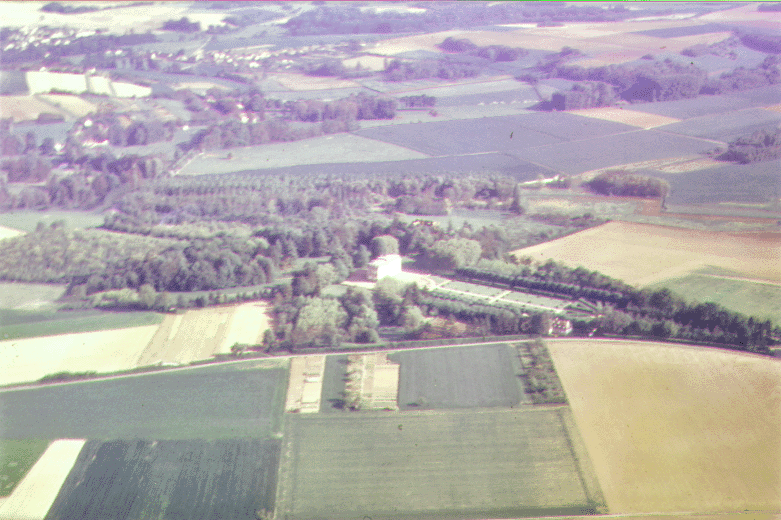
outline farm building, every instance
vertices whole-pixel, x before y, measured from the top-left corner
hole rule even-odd
[[[401,274],[402,270],[402,264],[400,255],[396,254],[388,254],[377,258],[368,264],[367,275],[369,280],[376,282],[386,277]]]
[[[571,334],[573,329],[571,321],[564,319],[560,317],[554,317],[551,321],[550,327],[547,332],[549,336],[565,336]]]

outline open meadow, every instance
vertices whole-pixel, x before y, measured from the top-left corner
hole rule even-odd
[[[555,514],[586,514],[600,508],[599,490],[592,478],[585,476],[571,443],[564,415],[570,412],[565,408],[534,409],[525,408],[481,411],[369,412],[358,414],[311,414],[287,416],[287,432],[281,463],[281,488],[278,493],[277,514],[289,518],[332,519],[369,517],[373,519],[408,518],[452,518],[544,516]]]
[[[683,276],[707,266],[729,269],[747,278],[777,282],[781,280],[781,236],[777,233],[755,233],[735,234],[722,232],[686,229],[625,222],[612,222],[558,239],[512,252],[515,256],[527,256],[541,262],[551,259],[572,266],[579,265],[636,286],[643,286]]]
[[[0,393],[0,439],[55,438],[121,439],[223,439],[239,437],[265,438],[280,432],[287,382],[287,367],[269,367],[259,363],[227,364],[135,375],[99,381],[90,381],[16,390],[6,390]]]
[[[0,341],[0,386],[36,381],[47,375],[64,372],[84,372],[88,371],[113,372],[134,368],[139,356],[157,330],[157,324],[138,327],[27,338]]]
[[[31,232],[35,230],[39,222],[49,225],[54,222],[62,220],[68,229],[81,229],[99,226],[104,223],[104,217],[96,213],[80,211],[67,211],[51,210],[40,212],[23,210],[12,212],[0,213],[0,225],[27,232]]]
[[[166,441],[88,441],[47,515],[46,520],[144,520],[162,518],[257,520],[256,512],[274,507],[279,450],[279,440],[247,439]]]
[[[51,443],[43,454],[18,485],[11,495],[0,506],[0,517],[4,520],[44,520],[63,483],[71,470],[85,443],[84,439],[60,439]]]
[[[66,287],[64,284],[48,284],[18,283],[0,282],[0,309],[29,310],[48,310],[54,308],[54,302],[64,294]],[[0,324],[5,325],[10,323],[4,320],[0,320]]]
[[[781,508],[781,365],[777,359],[711,348],[614,340],[562,340],[546,341],[569,401],[576,422],[590,455],[610,512],[615,513],[754,511],[778,512]]]

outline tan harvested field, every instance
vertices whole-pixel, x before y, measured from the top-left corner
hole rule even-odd
[[[47,375],[64,371],[75,372],[96,371],[100,373],[120,371],[136,367],[136,361],[157,330],[158,325],[129,328],[0,341],[0,385],[4,385],[35,381]]]
[[[356,65],[360,63],[362,70],[382,71],[385,67],[386,58],[378,56],[361,56],[359,57],[342,60],[342,64],[347,68],[352,69],[356,68]]]
[[[781,12],[758,12],[757,7],[760,3],[748,3],[735,8],[706,14],[699,17],[700,20],[707,22],[713,21],[718,22],[755,21],[771,21],[781,23]]]
[[[34,465],[8,498],[0,506],[0,520],[43,520],[55,499],[86,441],[82,439],[61,439],[53,442]]]
[[[286,412],[309,413],[319,413],[321,399],[325,361],[325,355],[312,355],[310,356],[293,356],[290,361],[289,378],[285,409]]]
[[[295,91],[321,90],[359,87],[360,85],[351,80],[347,80],[335,78],[307,76],[303,74],[281,73],[270,75],[268,79],[273,79],[281,84],[285,87]]]
[[[238,171],[265,168],[272,168],[310,164],[338,163],[350,161],[364,162],[393,161],[427,158],[428,155],[400,146],[350,134],[343,133],[318,137],[292,142],[276,143],[240,148],[231,148],[232,159],[226,159],[227,153],[222,151],[200,155],[190,162],[181,170],[180,175],[194,175],[228,173]]]
[[[707,266],[719,267],[732,270],[748,278],[773,281],[781,281],[781,233],[756,233],[736,234],[713,231],[695,230],[625,222],[611,222],[606,224],[545,243],[514,251],[513,255],[530,257],[542,262],[551,259],[573,266],[580,265],[637,286],[643,286],[684,275]]]
[[[145,348],[138,352],[136,366],[145,366],[162,363],[185,364],[198,360],[208,359],[217,354],[227,354],[235,343],[252,345],[261,343],[263,333],[269,326],[265,303],[252,302],[244,304],[189,310],[182,314],[167,315]]]
[[[579,340],[548,340],[548,346],[611,513],[751,511],[781,511],[781,361],[773,358],[709,348],[627,341]]]
[[[67,116],[64,112],[32,96],[24,95],[16,96],[0,96],[0,112],[3,118],[12,118],[16,121],[26,121],[38,119],[39,114],[44,112],[49,113],[59,114]]]
[[[776,112],[781,112],[781,104],[778,104],[776,105],[765,107],[766,110],[768,110]]]
[[[224,337],[222,343],[214,353],[226,354],[231,352],[231,347],[236,343],[247,345],[257,345],[262,344],[263,336],[264,332],[269,328],[269,318],[267,314],[268,304],[261,302],[250,302],[235,306],[229,324],[227,332]]]
[[[687,46],[698,45],[709,45],[717,43],[731,37],[733,33],[727,32],[716,32],[710,33],[670,38],[668,39]]]
[[[627,109],[610,107],[576,110],[570,112],[574,114],[592,118],[616,122],[647,129],[678,122],[681,120],[679,119],[653,114],[635,111]]]
[[[666,173],[683,173],[726,166],[728,164],[722,161],[718,161],[708,158],[701,158],[699,159],[687,160],[658,167],[657,170]]]
[[[0,240],[7,238],[11,238],[17,236],[24,235],[26,232],[19,230],[3,226],[0,226]]]
[[[183,89],[189,89],[195,91],[204,91],[208,90],[212,88],[216,88],[222,90],[230,90],[229,87],[220,84],[209,82],[199,81],[194,82],[183,82],[171,85],[174,89],[178,90]]]
[[[96,111],[96,105],[73,95],[51,94],[43,94],[36,96],[43,101],[76,117],[81,117]]]

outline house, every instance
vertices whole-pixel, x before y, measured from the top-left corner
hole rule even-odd
[[[401,274],[402,270],[402,264],[400,255],[396,254],[387,254],[379,257],[369,263],[367,267],[367,276],[370,281],[376,282],[386,277]]]

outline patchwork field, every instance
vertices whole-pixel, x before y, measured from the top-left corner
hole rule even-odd
[[[0,439],[50,438],[131,439],[225,439],[240,437],[265,438],[280,432],[287,382],[287,368],[267,368],[264,364],[240,363],[161,372],[104,380],[2,392],[0,396]]]
[[[63,483],[68,475],[84,445],[85,441],[78,439],[61,439],[53,442],[46,450],[16,488],[9,498],[0,505],[0,518],[11,520],[44,520]]]
[[[565,408],[557,409],[430,412],[287,415],[287,435],[282,457],[281,484],[277,501],[277,514],[289,518],[329,519],[369,517],[373,519],[408,518],[453,518],[543,516],[551,514],[588,514],[600,506],[599,492],[594,480],[583,471],[573,450],[563,416],[570,412]]]
[[[615,514],[647,512],[778,511],[781,507],[781,397],[781,362],[776,359],[713,349],[627,341],[549,340],[547,344],[568,397],[577,424],[590,454],[610,512]]]
[[[321,355],[314,355],[310,356],[293,356],[290,361],[289,378],[285,409],[286,412],[309,413],[315,413],[319,411],[321,406],[321,398],[326,357]]]
[[[268,328],[268,318],[265,313],[265,304],[253,303],[188,310],[181,314],[166,315],[160,327],[137,358],[137,367],[161,363],[185,364],[198,360],[207,359],[217,354],[230,353],[232,346],[236,343],[251,345],[259,344],[262,339],[263,332]]]
[[[70,311],[56,312],[46,308],[50,305],[42,300],[36,299],[25,303],[18,309],[0,309],[0,338],[7,340],[26,338],[38,338],[44,336],[56,336],[65,334],[88,333],[101,331],[160,324],[164,315],[152,312],[128,312]],[[37,311],[26,310],[35,304]],[[36,297],[34,291],[31,296]]]
[[[46,450],[51,443],[47,440],[33,439],[15,440],[0,439],[0,497],[7,497],[13,490],[19,482]]]
[[[733,234],[721,232],[683,229],[625,222],[611,222],[606,224],[570,235],[553,241],[514,251],[515,255],[528,256],[543,262],[550,258],[571,265],[579,265],[638,286],[642,286],[680,277],[707,266],[729,269],[746,277],[760,280],[781,281],[781,236],[776,233]]]
[[[157,330],[157,324],[141,327],[78,333],[0,341],[0,386],[35,381],[47,375],[66,371],[71,372],[83,372],[87,371],[110,372],[125,370],[135,367],[137,359]]]
[[[477,346],[411,350],[395,352],[389,356],[391,360],[400,364],[398,403],[401,410],[500,407],[513,407],[523,402],[529,402],[520,377],[521,369],[514,349],[508,345]]]
[[[214,441],[193,440],[181,441],[114,441],[110,442],[88,441],[49,512],[46,520],[145,520],[153,518],[185,518],[189,519],[228,518],[232,520],[257,520],[256,512],[273,509],[275,494],[279,452],[279,440],[234,439]]]
[[[315,165],[351,161],[369,163],[384,161],[396,161],[427,158],[426,154],[411,149],[350,134],[338,134],[286,143],[275,143],[258,146],[231,149],[232,159],[226,159],[226,152],[214,152],[198,156],[181,170],[180,175],[194,175],[233,172],[258,168],[275,168],[302,165]]]

